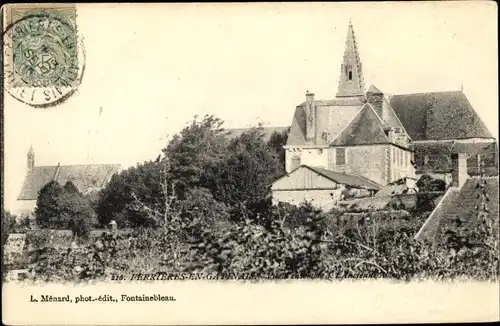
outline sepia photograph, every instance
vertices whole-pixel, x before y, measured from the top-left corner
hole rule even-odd
[[[500,321],[500,294],[497,4],[485,1],[436,2],[127,4],[11,4],[2,6],[2,288],[4,324],[214,324]]]

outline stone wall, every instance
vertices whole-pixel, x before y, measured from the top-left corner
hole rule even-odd
[[[386,150],[389,145],[369,145],[365,146],[358,146],[346,147],[346,164],[342,166],[336,165],[335,160],[336,156],[333,152],[330,156],[329,165],[329,169],[340,172],[358,175],[365,177],[382,185],[387,184],[386,167]],[[329,150],[335,151],[336,147]]]

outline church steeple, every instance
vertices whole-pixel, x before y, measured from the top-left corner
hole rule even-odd
[[[341,71],[339,85],[336,97],[358,97],[364,95],[364,82],[362,69],[353,27],[351,21],[349,21],[348,30],[343,59],[341,66]]]
[[[28,170],[32,170],[34,168],[35,164],[35,156],[34,151],[31,145],[30,148],[27,154],[27,166]]]

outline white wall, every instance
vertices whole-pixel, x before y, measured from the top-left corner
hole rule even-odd
[[[286,171],[289,172],[293,169],[292,166],[292,157],[296,156],[300,157],[300,164],[319,167],[328,168],[328,148],[296,148],[294,149],[286,149]]]

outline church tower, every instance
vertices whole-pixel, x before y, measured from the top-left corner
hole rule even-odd
[[[362,66],[360,60],[357,45],[353,28],[351,21],[349,21],[348,30],[343,59],[341,66],[341,71],[339,85],[336,97],[359,97],[364,95],[364,82],[362,70]]]
[[[30,172],[34,167],[35,165],[35,156],[34,151],[31,145],[30,148],[27,154],[27,167]]]

